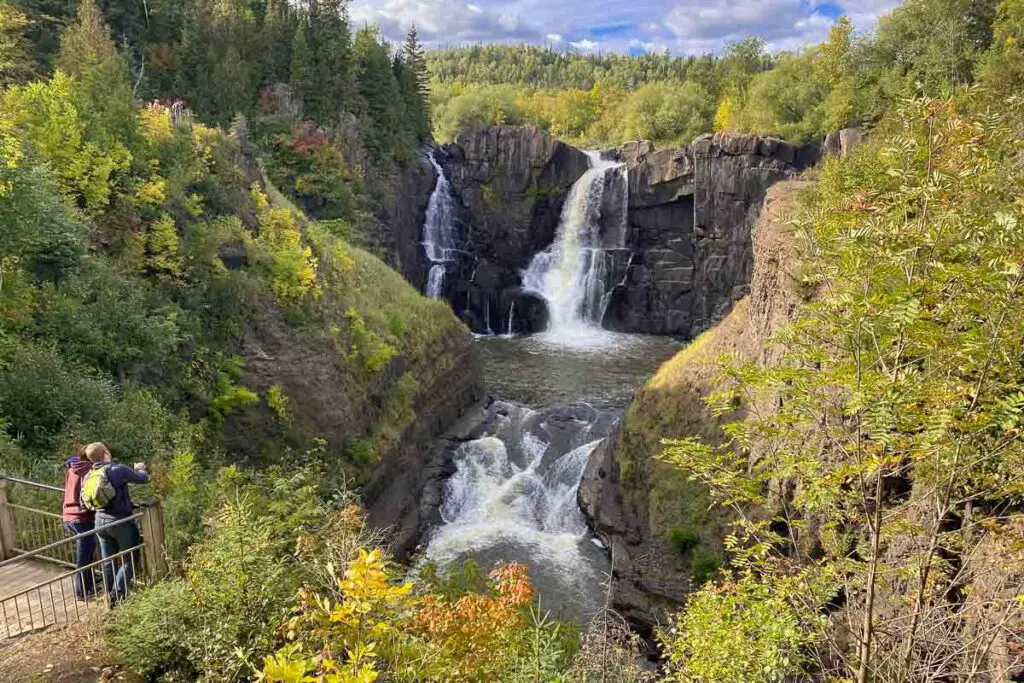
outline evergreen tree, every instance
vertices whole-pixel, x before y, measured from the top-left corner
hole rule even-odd
[[[261,54],[260,85],[262,87],[276,83],[287,82],[290,78],[293,39],[296,30],[293,12],[286,0],[267,0],[266,11],[262,26],[261,38],[262,48]]]
[[[308,39],[308,17],[300,17],[295,30],[291,47],[291,73],[290,82],[294,95],[303,105],[303,112],[313,109],[316,101],[317,91],[315,58]]]
[[[135,104],[130,75],[126,62],[116,48],[103,14],[94,0],[83,0],[78,7],[77,21],[65,30],[61,38],[61,46],[55,61],[58,69],[74,77],[78,85],[75,91],[76,102],[91,136],[112,144],[116,141],[126,143],[130,147],[135,138],[136,125]]]
[[[317,0],[314,4],[315,47],[317,79],[321,94],[317,109],[312,112],[318,122],[330,125],[338,121],[341,110],[349,105],[353,91],[352,72],[352,45],[348,22],[347,11],[344,0]]]
[[[415,24],[409,30],[400,54],[400,58],[396,58],[395,65],[396,76],[405,101],[407,116],[411,119],[410,126],[417,140],[422,141],[430,136],[429,80],[426,68],[426,62],[422,46],[419,42]]]
[[[387,161],[408,158],[411,154],[411,149],[403,148],[403,124],[406,116],[405,102],[395,75],[388,48],[383,43],[376,28],[366,27],[359,30],[355,38],[356,80],[357,88],[363,104],[359,113],[366,145],[377,161]]]

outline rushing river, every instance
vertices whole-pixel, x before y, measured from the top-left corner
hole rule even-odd
[[[425,556],[443,567],[457,565],[473,556],[485,570],[500,562],[519,561],[527,565],[543,609],[556,617],[587,622],[603,605],[609,562],[603,546],[589,531],[577,501],[577,491],[590,455],[612,432],[634,393],[657,368],[682,346],[671,339],[611,333],[599,328],[608,294],[601,251],[620,247],[624,215],[602,216],[602,206],[625,207],[624,201],[604,202],[605,189],[625,193],[625,168],[591,153],[591,170],[576,183],[566,203],[555,244],[536,256],[524,276],[524,285],[545,299],[552,314],[550,330],[530,337],[480,337],[488,393],[496,399],[473,429],[450,453],[455,472],[446,483],[441,511],[442,522],[430,536]],[[444,231],[434,224],[425,228],[425,244],[439,244]],[[447,185],[439,182],[437,192],[447,192]],[[430,257],[440,273],[441,260]]]

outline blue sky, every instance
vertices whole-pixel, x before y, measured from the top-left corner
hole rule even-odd
[[[387,38],[400,41],[409,25],[415,23],[422,39],[430,46],[465,43],[520,42],[547,44],[560,49],[627,53],[658,52],[668,49],[674,55],[697,54],[720,51],[725,44],[752,35],[764,36],[772,50],[792,49],[823,40],[836,17],[848,14],[859,31],[871,30],[879,17],[900,3],[896,0],[455,0],[354,0],[350,10],[356,24],[378,23]]]

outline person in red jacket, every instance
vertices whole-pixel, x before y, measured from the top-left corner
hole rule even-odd
[[[65,532],[73,536],[93,530],[95,526],[95,514],[81,506],[80,496],[82,480],[92,467],[92,463],[84,457],[83,449],[76,438],[75,446],[76,454],[64,462],[66,467],[63,512],[63,524]],[[95,562],[95,556],[97,540],[95,535],[90,535],[75,541],[75,566],[79,570]],[[89,569],[75,574],[74,585],[76,597],[80,600],[84,600],[95,593],[95,579],[93,571]]]

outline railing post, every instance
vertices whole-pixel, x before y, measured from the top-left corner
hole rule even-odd
[[[140,520],[144,547],[144,562],[147,575],[151,580],[159,580],[166,574],[167,568],[164,552],[164,532],[162,508],[159,501],[146,502],[141,506],[143,515]]]
[[[8,504],[6,487],[8,482],[5,477],[0,476],[0,562],[14,557],[15,537],[15,532],[13,515]]]

